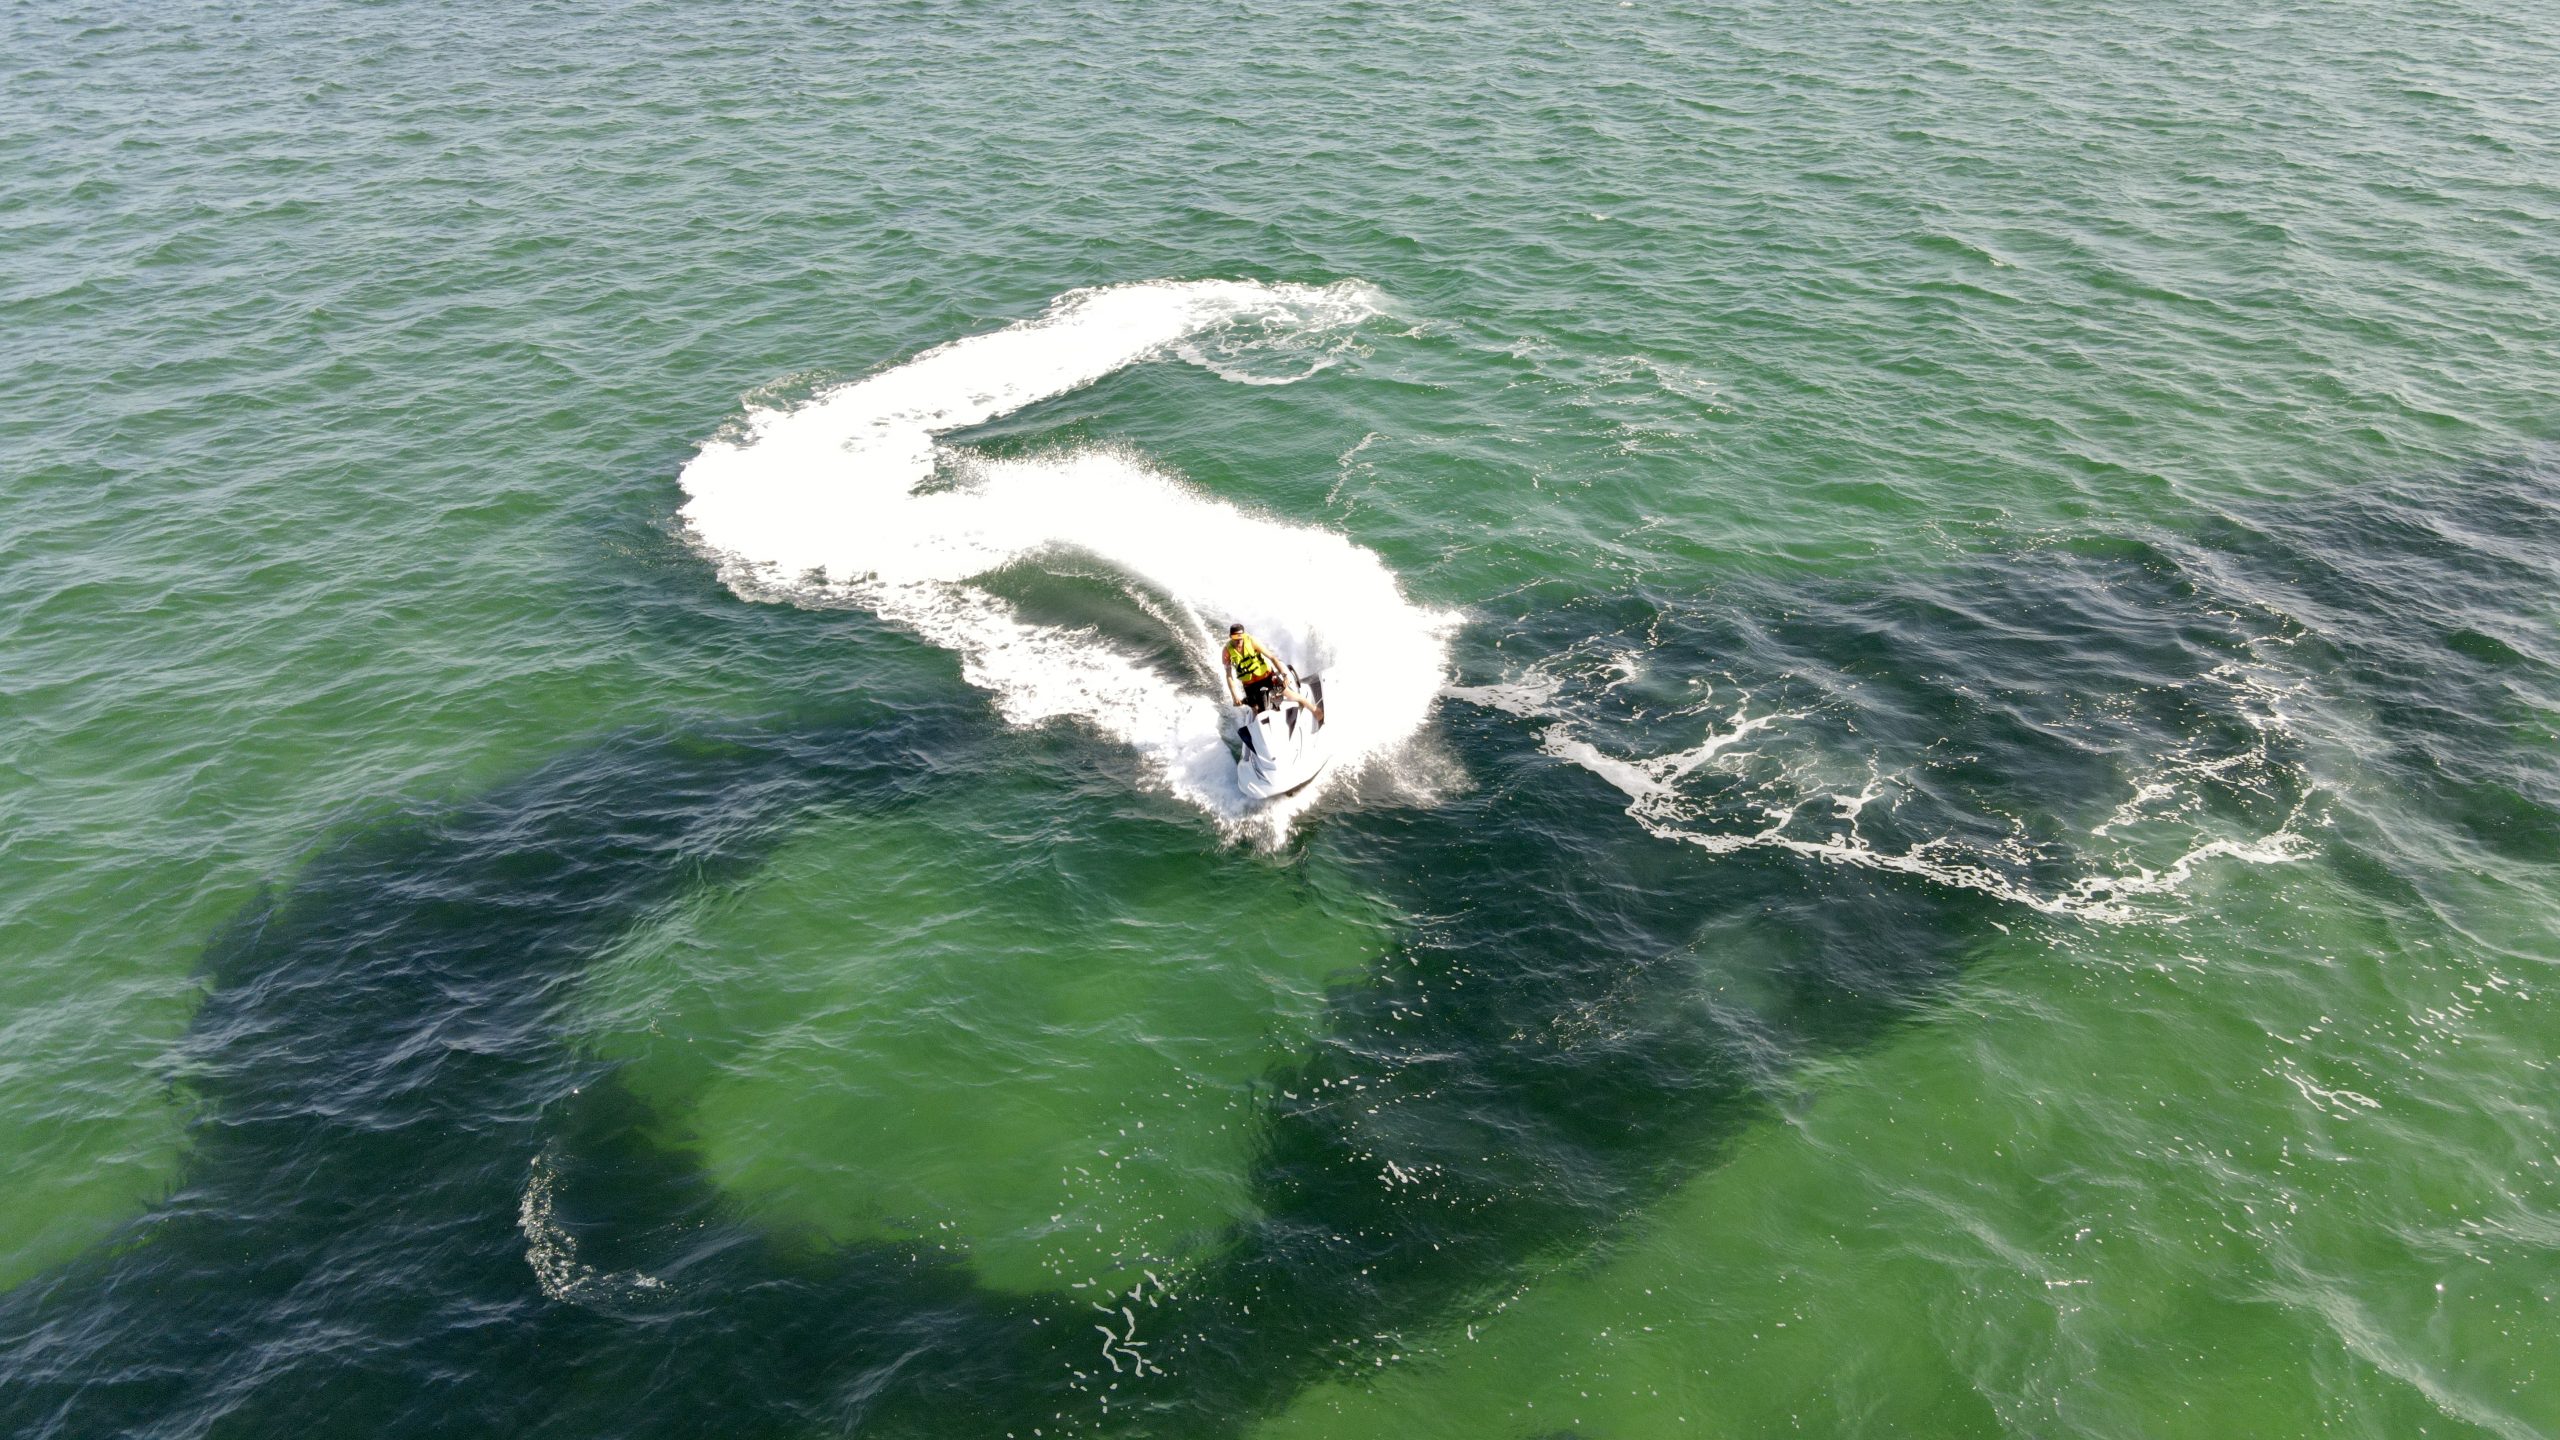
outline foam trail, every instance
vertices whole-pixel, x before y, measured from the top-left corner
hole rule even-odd
[[[1882,796],[1882,784],[1873,781],[1856,795],[1824,794],[1771,810],[1762,829],[1738,833],[1710,833],[1692,829],[1676,782],[1724,749],[1777,722],[1777,715],[1747,717],[1737,710],[1731,730],[1712,736],[1692,750],[1650,760],[1619,760],[1554,726],[1545,734],[1542,749],[1602,777],[1630,798],[1625,812],[1655,837],[1695,845],[1717,855],[1775,848],[1825,862],[1891,872],[1976,891],[2047,914],[2108,923],[2127,923],[2151,917],[2134,904],[2139,898],[2177,893],[2203,862],[2221,858],[2245,864],[2277,864],[2303,859],[2308,851],[2294,827],[2303,810],[2299,803],[2275,832],[2248,840],[2201,840],[2162,869],[2128,865],[2122,872],[2080,878],[2061,894],[2040,893],[1989,865],[1967,858],[1963,848],[1942,838],[1925,840],[1900,852],[1877,849],[1859,830],[1860,813]],[[1845,832],[1811,840],[1788,832],[1799,813],[1818,801],[1847,826]]]
[[[1126,451],[1099,449],[951,466],[952,487],[916,493],[937,471],[937,438],[1090,384],[1124,367],[1173,353],[1209,365],[1219,351],[1310,351],[1378,310],[1375,293],[1354,283],[1320,287],[1201,281],[1154,282],[1069,292],[1034,320],[946,344],[795,408],[756,410],[737,432],[711,439],[683,471],[683,519],[740,596],[856,603],[961,656],[965,679],[989,691],[1012,724],[1075,718],[1136,748],[1158,782],[1232,824],[1259,823],[1276,839],[1322,787],[1255,809],[1235,789],[1210,629],[1238,619],[1308,672],[1325,675],[1338,774],[1390,754],[1423,725],[1446,670],[1449,617],[1412,606],[1377,556],[1328,531],[1284,523],[1205,496]],[[1195,672],[1170,676],[1087,632],[1031,623],[975,581],[1002,567],[1057,551],[1098,558],[1127,577],[1135,591],[1171,599],[1170,620],[1200,661]]]
[[[2208,861],[2275,865],[2304,859],[2311,851],[2300,830],[2310,798],[2299,799],[2271,832],[2248,838],[2190,835],[2182,853],[2155,867],[2124,858],[2055,892],[2039,891],[2016,877],[2035,858],[2027,848],[1927,838],[1898,851],[1879,848],[1861,829],[1862,813],[1887,795],[1887,784],[1871,759],[1867,782],[1854,793],[1798,771],[1795,783],[1756,801],[1762,823],[1750,830],[1701,829],[1702,811],[1680,783],[1755,735],[1782,733],[1786,720],[1806,718],[1781,712],[1750,713],[1748,696],[1695,747],[1659,757],[1622,759],[1577,734],[1562,701],[1568,680],[1555,666],[1535,665],[1494,685],[1449,688],[1449,696],[1550,722],[1541,735],[1541,750],[1604,779],[1627,798],[1625,813],[1652,835],[1722,855],[1757,849],[1778,850],[1833,864],[1883,871],[1977,891],[2042,913],[2104,923],[2172,921],[2178,917],[2141,902],[2178,893]],[[2261,750],[2208,761],[2173,755],[2090,835],[2095,842],[2164,810],[2186,809],[2192,782],[2265,760]],[[2240,711],[2263,735],[2285,728],[2277,703],[2286,693],[2235,667],[2222,667],[2211,675],[2259,702]],[[1600,695],[1616,688],[1640,668],[1641,655],[1621,651],[1601,667],[1619,677],[1596,687]],[[1831,822],[1818,837],[1800,832],[1798,820]]]

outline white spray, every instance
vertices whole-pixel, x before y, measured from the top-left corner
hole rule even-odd
[[[711,439],[683,471],[683,518],[733,591],[747,598],[857,604],[961,656],[964,678],[991,693],[1010,724],[1076,718],[1136,749],[1152,779],[1235,827],[1255,826],[1275,840],[1323,787],[1257,810],[1236,790],[1213,658],[1226,621],[1238,620],[1305,671],[1325,675],[1337,775],[1390,755],[1420,728],[1445,677],[1451,617],[1411,605],[1376,555],[1328,531],[1284,523],[1203,495],[1124,450],[1084,449],[1035,459],[977,460],[948,467],[953,487],[917,493],[937,471],[937,438],[1090,384],[1120,369],[1173,352],[1207,365],[1201,341],[1218,336],[1300,352],[1376,313],[1376,295],[1356,283],[1322,287],[1203,281],[1145,283],[1069,292],[1035,320],[949,343],[796,407],[754,410],[737,432]],[[1002,566],[1052,553],[1091,556],[1173,603],[1201,662],[1193,673],[1169,675],[1088,632],[1032,623],[976,582]],[[1317,348],[1305,375],[1331,361]]]

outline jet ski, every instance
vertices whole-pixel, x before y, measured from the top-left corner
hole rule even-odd
[[[1293,666],[1282,665],[1291,689],[1313,702],[1312,708],[1288,697],[1278,686],[1266,693],[1266,706],[1258,711],[1241,705],[1235,710],[1241,721],[1237,734],[1242,747],[1237,764],[1238,787],[1246,797],[1258,800],[1274,799],[1300,790],[1324,773],[1332,759],[1320,715],[1324,702],[1321,676],[1301,679]]]

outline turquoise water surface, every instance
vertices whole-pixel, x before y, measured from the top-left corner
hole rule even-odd
[[[1917,5],[677,5],[17,7],[0,16],[0,696],[1,1431],[36,1436],[2367,1436],[2560,1434],[2560,1025],[2546,991],[2560,936],[2560,30],[2527,5]],[[1213,656],[1230,619],[1327,678],[1334,772],[1277,807],[1235,792]]]

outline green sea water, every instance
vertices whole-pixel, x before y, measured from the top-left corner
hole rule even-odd
[[[2545,988],[2560,945],[2560,37],[2530,5],[1297,5],[900,2],[868,7],[17,6],[0,15],[0,1153],[0,1414],[10,1435],[998,1436],[2541,1435],[2560,1433],[2560,1026]],[[1347,761],[1277,822],[1221,792],[1210,636],[1234,605],[1333,667]],[[849,429],[786,474],[782,424],[940,356],[952,372],[922,498],[835,509],[867,477]],[[1249,298],[1015,383],[973,336],[1085,342],[1102,310],[1208,280]],[[703,517],[705,462],[732,455],[762,538],[836,563],[757,579]]]

